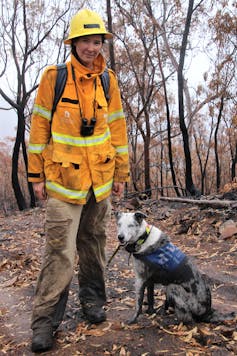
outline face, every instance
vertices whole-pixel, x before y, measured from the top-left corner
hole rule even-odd
[[[131,244],[137,241],[138,239],[142,234],[145,230],[143,223],[144,214],[124,213],[117,213],[116,216],[118,238],[121,244],[124,245]]]
[[[76,49],[77,54],[80,59],[81,63],[85,66],[92,69],[94,60],[98,55],[99,54],[102,47],[103,46],[102,37],[101,35],[89,35],[87,36],[82,36],[75,40],[74,45]]]

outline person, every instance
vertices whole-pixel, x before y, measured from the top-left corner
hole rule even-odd
[[[106,100],[100,76],[106,68],[106,62],[101,52],[105,39],[110,39],[113,35],[106,31],[103,20],[96,12],[83,8],[71,19],[69,36],[64,42],[72,47],[70,58],[66,63],[68,76],[63,93],[51,120],[54,92],[57,70],[57,66],[47,66],[42,75],[35,100],[32,117],[29,142],[28,179],[32,184],[37,199],[46,200],[46,218],[45,222],[46,242],[44,257],[35,292],[31,326],[33,333],[31,348],[33,352],[42,352],[52,348],[54,333],[62,321],[71,281],[74,271],[75,256],[78,252],[79,267],[78,265],[79,298],[84,316],[91,323],[100,323],[107,319],[104,308],[106,301],[106,294],[104,276],[106,236],[106,228],[111,214],[111,193],[121,198],[125,183],[129,181],[128,147],[125,116],[123,112],[119,87],[115,73],[109,69],[109,101]]]

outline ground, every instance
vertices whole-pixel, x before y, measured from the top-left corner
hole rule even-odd
[[[55,337],[55,344],[53,350],[44,354],[51,355],[78,355],[89,356],[116,355],[123,356],[184,355],[190,356],[203,355],[237,355],[237,338],[236,319],[218,324],[209,324],[203,323],[187,326],[177,323],[172,314],[159,316],[159,310],[164,300],[164,291],[162,287],[156,289],[155,295],[157,314],[149,316],[144,312],[139,318],[137,324],[128,326],[126,322],[133,313],[134,303],[134,277],[131,260],[126,252],[120,249],[106,269],[105,274],[108,300],[106,305],[107,321],[97,326],[87,324],[82,317],[78,300],[78,288],[75,267],[75,276],[72,281],[70,295],[64,320]],[[44,207],[21,212],[6,216],[0,216],[0,269],[1,273],[0,278],[0,355],[30,355],[31,334],[30,321],[34,289],[40,266],[44,243]],[[213,306],[222,312],[237,311],[237,245],[236,234],[223,238],[220,233],[220,228],[225,221],[236,221],[236,209],[201,207],[194,205],[150,200],[140,204],[140,210],[147,213],[149,222],[158,226],[169,234],[174,242],[192,258],[210,282],[213,296]],[[106,253],[108,261],[117,247],[115,219],[112,214]],[[115,204],[114,209],[126,210],[126,201],[122,206]]]

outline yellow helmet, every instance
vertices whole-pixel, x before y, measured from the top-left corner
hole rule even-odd
[[[63,42],[66,44],[71,44],[71,39],[79,37],[89,35],[101,34],[105,36],[106,39],[109,39],[113,37],[112,33],[107,32],[103,21],[99,15],[95,12],[91,10],[87,9],[82,9],[84,10],[80,10],[77,14],[73,16],[70,25],[70,32],[68,38]]]

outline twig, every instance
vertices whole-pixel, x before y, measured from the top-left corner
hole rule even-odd
[[[110,258],[107,263],[106,268],[108,268],[112,260],[119,250],[121,246],[121,244],[118,244],[118,245],[115,250],[111,257]]]

